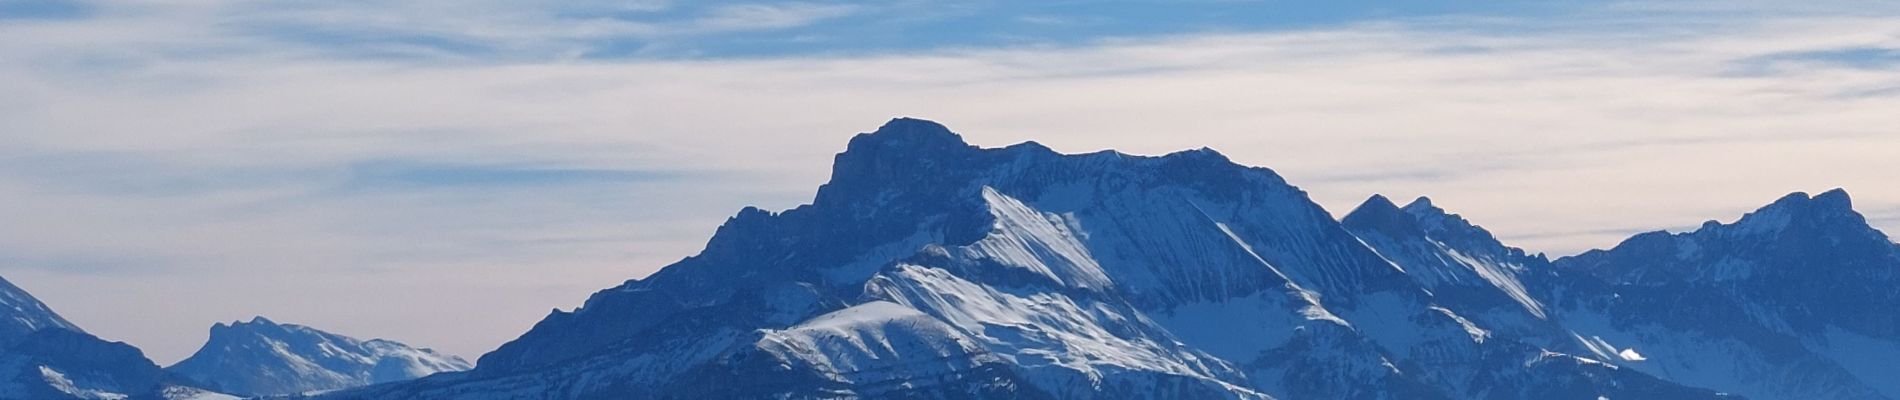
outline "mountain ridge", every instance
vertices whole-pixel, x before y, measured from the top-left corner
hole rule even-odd
[[[556,311],[516,340],[484,356],[473,371],[337,393],[334,398],[417,398],[479,391],[489,398],[594,397],[688,398],[741,396],[970,398],[975,397],[1084,398],[1112,393],[1129,398],[1513,398],[1522,384],[1579,395],[1665,398],[1724,398],[1714,392],[1687,387],[1541,346],[1544,338],[1486,329],[1435,299],[1435,295],[1270,169],[1238,165],[1210,148],[1143,157],[1109,151],[1065,156],[1033,142],[986,150],[970,145],[938,123],[898,118],[870,133],[854,135],[811,203],[777,213],[746,207],[717,229],[703,251],[650,275],[596,293],[574,311]],[[930,369],[906,360],[948,360]],[[743,376],[754,385],[716,385]],[[863,349],[911,349],[894,353],[863,353]]]
[[[212,389],[240,395],[282,395],[341,389],[417,378],[435,373],[465,370],[472,366],[460,358],[383,339],[362,340],[335,334],[296,324],[282,324],[258,315],[249,321],[213,324],[205,345],[193,355],[170,366],[166,370],[205,384]]]
[[[7,318],[0,318],[0,398],[41,399],[112,399],[221,400],[234,398],[200,388],[198,383],[167,373],[149,359],[138,348],[123,342],[105,340],[86,332],[57,314],[48,306],[5,279],[0,277],[0,309],[8,313]]]
[[[481,357],[472,370],[440,369],[374,382],[373,348],[391,348],[417,362],[430,352],[379,339],[364,341],[263,318],[214,324],[204,350],[176,366],[115,373],[152,381],[188,376],[217,390],[298,398],[396,399],[683,398],[1114,398],[1595,399],[1900,399],[1900,385],[1882,377],[1900,369],[1900,317],[1882,312],[1899,307],[1900,247],[1865,221],[1844,189],[1786,195],[1729,223],[1710,221],[1694,231],[1640,233],[1613,247],[1554,259],[1507,245],[1488,230],[1422,196],[1402,206],[1379,194],[1339,218],[1271,169],[1238,164],[1209,147],[1148,157],[1109,151],[1064,155],[1032,141],[994,149],[972,146],[940,123],[901,117],[851,139],[810,203],[777,212],[748,206],[727,219],[699,251],[648,276],[595,292],[572,311],[555,310],[516,339]],[[83,382],[94,359],[130,359],[136,347],[105,345],[75,330],[41,329],[31,339],[44,354],[79,354],[61,367]],[[247,387],[205,365],[287,378]],[[288,360],[280,375],[259,367]]]

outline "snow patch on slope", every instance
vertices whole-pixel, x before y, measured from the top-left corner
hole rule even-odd
[[[1444,251],[1444,254],[1473,271],[1482,279],[1501,290],[1538,318],[1543,320],[1548,318],[1544,310],[1544,306],[1529,294],[1517,277],[1517,271],[1523,270],[1521,265],[1506,265],[1466,255],[1441,242],[1433,241],[1431,242]]]
[[[782,359],[796,362],[785,366],[815,369],[836,382],[855,384],[910,380],[924,381],[926,377],[947,375],[982,363],[997,361],[986,353],[974,341],[933,318],[909,307],[885,301],[872,301],[822,315],[787,329],[768,331],[757,346]]]

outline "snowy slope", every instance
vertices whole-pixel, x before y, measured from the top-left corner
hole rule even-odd
[[[360,340],[294,324],[281,324],[257,316],[252,321],[213,325],[206,345],[190,357],[166,369],[224,392],[243,395],[276,395],[341,389],[380,383],[412,379],[440,372],[467,370],[471,366],[460,358],[381,339]]]
[[[3,278],[0,278],[0,346],[8,345],[21,339],[38,330],[54,328],[83,332],[80,328],[67,321],[31,295]]]
[[[1690,384],[1721,389],[1762,399],[1847,398],[1878,399],[1900,398],[1900,384],[1893,378],[1900,365],[1900,316],[1890,312],[1900,305],[1900,250],[1883,234],[1867,225],[1865,218],[1853,210],[1847,193],[1839,189],[1813,196],[1802,193],[1788,195],[1729,224],[1710,221],[1695,231],[1675,234],[1656,232],[1638,235],[1609,250],[1592,251],[1556,262],[1561,271],[1600,277],[1599,294],[1573,305],[1567,326],[1627,367]],[[1616,355],[1625,349],[1642,360]]]
[[[997,149],[978,149],[934,122],[901,118],[853,139],[811,204],[778,213],[748,208],[723,224],[702,252],[641,279],[596,293],[575,311],[555,311],[523,336],[482,357],[476,370],[328,394],[331,398],[1104,398],[1520,398],[1525,393],[1679,399],[1720,397],[1513,337],[1501,339],[1480,321],[1439,303],[1431,289],[1367,244],[1271,170],[1237,165],[1206,148],[1151,158],[1110,152],[1063,156],[1033,142]],[[1503,295],[1520,313],[1533,315],[1538,303],[1512,289]],[[1488,286],[1506,289],[1509,272],[1497,269]]]
[[[1815,196],[1794,193],[1731,224],[1711,222],[1693,232],[1674,234],[1658,232],[1639,235],[1610,250],[1594,251],[1552,262],[1503,245],[1487,232],[1420,199],[1402,209],[1377,196],[1343,219],[1350,229],[1433,291],[1439,302],[1499,335],[1573,353],[1588,361],[1610,365],[1688,386],[1709,388],[1759,399],[1893,399],[1890,375],[1899,369],[1891,315],[1894,262],[1893,244],[1854,212],[1843,190]]]
[[[1566,346],[1571,340],[1550,314],[1549,295],[1558,280],[1547,259],[1503,244],[1489,232],[1432,204],[1430,199],[1422,197],[1401,208],[1382,196],[1375,195],[1342,219],[1342,224],[1383,257],[1402,267],[1413,280],[1432,293],[1437,303],[1493,332],[1542,347],[1566,351],[1582,351],[1581,347]]]
[[[0,323],[0,359],[0,399],[194,399],[213,400],[233,397],[193,387],[192,383],[166,373],[133,346],[120,342],[107,342],[83,331],[55,313],[47,306],[4,279],[0,279],[0,302],[4,302],[7,318]]]

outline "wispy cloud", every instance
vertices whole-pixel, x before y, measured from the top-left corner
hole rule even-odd
[[[687,23],[688,31],[707,32],[722,32],[781,29],[800,27],[828,19],[849,15],[860,8],[855,6],[840,4],[788,3],[758,3],[719,6],[709,11],[705,16]]]
[[[1738,61],[1747,68],[1755,70],[1771,70],[1791,64],[1819,64],[1823,66],[1842,66],[1861,69],[1876,70],[1892,69],[1900,64],[1900,48],[1858,46],[1829,49],[1794,51],[1757,56]]]
[[[602,184],[685,179],[691,175],[675,171],[648,171],[568,168],[526,165],[492,165],[425,163],[396,160],[374,160],[350,164],[349,178],[343,185],[348,190],[385,190],[445,187],[449,188],[468,187],[493,189],[499,187],[541,187],[555,185]]]

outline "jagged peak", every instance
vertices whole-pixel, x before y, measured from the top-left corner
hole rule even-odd
[[[1434,204],[1430,197],[1420,196],[1402,208],[1404,212],[1416,218],[1422,226],[1429,231],[1437,232],[1446,231],[1459,231],[1463,233],[1470,233],[1475,230],[1489,236],[1488,232],[1464,219],[1461,215],[1450,212]]]
[[[1812,196],[1805,192],[1798,191],[1787,194],[1761,209],[1762,210],[1785,208],[1842,210],[1852,210],[1851,198],[1844,188],[1835,188]]]
[[[1416,235],[1423,235],[1416,223],[1416,217],[1406,213],[1386,196],[1379,194],[1374,194],[1351,211],[1341,220],[1342,224],[1352,230],[1371,229],[1385,231],[1389,234],[1399,232]]]
[[[915,186],[925,182],[942,179],[938,174],[966,169],[981,162],[983,150],[964,141],[962,137],[940,124],[926,120],[910,118],[897,118],[888,122],[875,131],[856,135],[849,142],[846,149],[835,157],[830,181],[820,189],[814,204],[824,204],[838,199],[848,193],[894,186]]]
[[[1848,192],[1840,187],[1811,196],[1805,192],[1794,192],[1783,196],[1771,203],[1745,215],[1732,224],[1705,223],[1697,232],[1716,230],[1756,234],[1780,232],[1794,224],[1809,225],[1819,224],[1852,230],[1873,230],[1853,207]]]
[[[1351,230],[1380,229],[1389,234],[1415,235],[1450,243],[1463,243],[1467,246],[1501,249],[1512,254],[1522,254],[1522,250],[1503,244],[1492,233],[1480,226],[1474,224],[1457,214],[1451,213],[1436,205],[1429,197],[1420,196],[1401,208],[1382,195],[1374,195],[1341,221]]]
[[[261,331],[284,330],[293,325],[280,324],[262,316],[254,316],[249,320],[234,320],[228,323],[215,323],[210,329],[210,340],[215,341],[240,337],[247,335],[261,334]]]
[[[1473,237],[1495,242],[1493,235],[1488,231],[1470,222],[1458,214],[1451,213],[1433,203],[1429,197],[1421,196],[1402,208],[1404,212],[1414,217],[1422,229],[1435,235],[1452,234]]]
[[[1794,235],[1798,237],[1829,236],[1862,238],[1870,242],[1891,244],[1890,239],[1867,223],[1866,218],[1853,209],[1847,190],[1836,188],[1814,195],[1799,191],[1787,194],[1764,206],[1743,215],[1730,224],[1714,220],[1706,221],[1693,231],[1675,233],[1660,230],[1640,233],[1624,240],[1608,250],[1591,250],[1565,259],[1578,259],[1599,257],[1609,253],[1634,249],[1676,246],[1680,243],[1704,240],[1762,240]]]
[[[254,316],[248,320],[239,319],[226,323],[220,322],[213,325],[214,331],[223,328],[242,328],[265,327],[279,327],[283,325],[262,316]]]
[[[1364,222],[1370,222],[1369,218],[1377,217],[1381,219],[1403,219],[1415,224],[1423,224],[1436,225],[1439,220],[1457,216],[1434,205],[1428,197],[1421,196],[1404,206],[1399,206],[1388,197],[1381,194],[1374,194],[1349,213],[1342,221],[1351,220],[1360,220]]]
[[[1405,211],[1414,215],[1424,216],[1428,215],[1443,216],[1448,214],[1445,210],[1435,205],[1429,197],[1421,196],[1415,199],[1410,203],[1403,207]]]
[[[1381,194],[1373,194],[1352,212],[1348,215],[1360,213],[1361,211],[1369,212],[1400,211],[1399,207],[1387,197]]]

